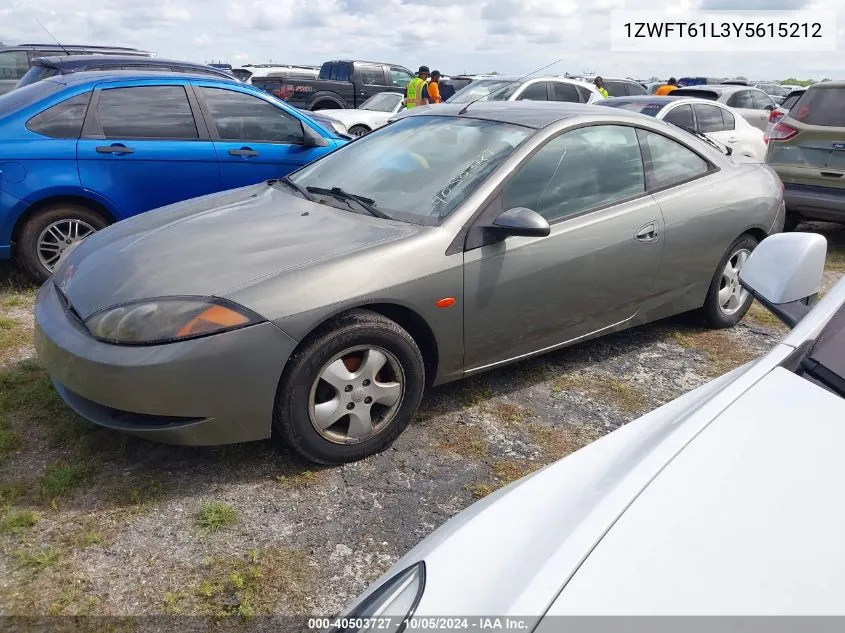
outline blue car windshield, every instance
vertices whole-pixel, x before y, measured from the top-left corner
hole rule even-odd
[[[54,93],[64,88],[64,84],[52,81],[40,81],[24,87],[13,90],[0,96],[0,118],[9,115]]]
[[[432,116],[411,116],[399,120],[360,138],[296,172],[289,178],[300,187],[328,189],[338,187],[344,191],[373,201],[372,205],[394,219],[425,225],[437,225],[477,188],[534,130],[530,128],[493,121],[454,117]]]

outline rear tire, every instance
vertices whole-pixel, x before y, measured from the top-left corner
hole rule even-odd
[[[422,354],[410,334],[393,321],[372,311],[357,309],[344,314],[327,324],[307,339],[288,361],[277,391],[273,425],[287,445],[304,458],[320,464],[340,464],[356,461],[380,452],[390,446],[410,422],[419,407],[425,386],[425,370]]]
[[[45,207],[35,213],[28,219],[20,230],[15,248],[17,260],[26,274],[35,281],[42,282],[50,277],[61,253],[68,247],[91,234],[104,228],[109,224],[101,215],[82,205],[70,203],[57,203]]]
[[[731,244],[717,268],[708,291],[704,306],[700,309],[700,316],[707,327],[718,329],[733,327],[745,316],[753,301],[753,296],[739,285],[738,273],[746,259],[758,244],[758,240],[749,234],[744,234]]]

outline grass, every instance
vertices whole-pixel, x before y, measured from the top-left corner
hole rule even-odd
[[[19,551],[14,553],[20,568],[30,569],[37,572],[56,565],[61,560],[61,554],[58,549],[51,547],[49,548],[31,551]]]
[[[712,376],[719,376],[757,358],[759,353],[746,347],[732,338],[728,333],[718,330],[689,330],[676,330],[670,334],[674,341],[683,348],[700,352],[704,355],[708,363],[708,373]]]
[[[18,321],[11,317],[4,315],[0,315],[0,330],[12,330],[18,327]]]
[[[0,483],[0,505],[12,505],[22,498],[26,496],[30,491],[31,486],[25,482],[7,482],[9,481]]]
[[[620,411],[627,414],[639,413],[648,408],[652,404],[650,395],[637,386],[620,379],[609,376],[595,376],[580,374],[565,374],[555,379],[552,385],[552,391],[556,393],[572,391],[584,393],[592,399],[614,406]]]
[[[22,444],[20,436],[12,429],[11,424],[6,416],[0,413],[0,456],[6,455],[18,449]]]
[[[477,483],[465,485],[465,490],[471,494],[474,499],[480,499],[492,493],[496,489],[491,484],[482,482],[475,482]]]
[[[104,494],[109,503],[119,507],[129,507],[137,509],[146,509],[165,498],[168,488],[166,483],[152,478],[148,480],[131,486],[122,485],[111,488]]]
[[[230,504],[214,501],[210,501],[202,504],[196,518],[197,525],[206,532],[215,533],[227,527],[235,525],[238,519],[237,510]]]
[[[459,423],[445,423],[437,426],[435,432],[438,450],[448,451],[468,459],[482,460],[488,457],[490,451],[485,432],[479,426]]]
[[[282,487],[289,490],[302,490],[319,484],[325,481],[327,476],[326,471],[316,471],[307,470],[289,475],[280,475],[276,477],[276,482]]]
[[[746,315],[746,318],[759,325],[773,329],[780,330],[788,330],[787,326],[757,301],[754,301]]]
[[[490,405],[490,410],[498,419],[507,424],[517,424],[523,422],[534,414],[532,410],[515,404],[504,402],[497,402]]]
[[[10,510],[0,522],[0,532],[9,533],[19,535],[24,533],[30,528],[34,527],[39,521],[39,516],[34,512],[26,510]]]
[[[67,497],[73,492],[87,483],[94,469],[86,462],[59,462],[48,466],[39,481],[38,488],[38,497],[44,501],[53,501]]]
[[[242,556],[206,560],[204,572],[192,590],[180,597],[180,602],[192,613],[221,617],[234,616],[249,619],[256,615],[276,612],[279,600],[287,601],[293,613],[306,613],[310,605],[308,599],[311,577],[308,558],[299,551],[285,548],[271,548],[262,550],[251,550]]]

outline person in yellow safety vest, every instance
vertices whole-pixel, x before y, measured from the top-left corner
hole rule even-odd
[[[600,93],[604,98],[609,98],[609,93],[604,87],[603,79],[601,76],[597,76],[594,81],[594,84]]]
[[[426,104],[427,102],[423,97],[423,90],[426,85],[426,81],[430,72],[428,66],[420,66],[417,76],[412,79],[409,83],[406,90],[406,97],[405,104],[406,108],[411,108]]]

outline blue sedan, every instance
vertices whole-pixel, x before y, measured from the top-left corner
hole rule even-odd
[[[116,221],[182,200],[279,178],[348,142],[331,128],[250,85],[206,76],[153,72],[83,72],[44,80],[0,96],[0,259],[17,258],[28,275],[40,281],[49,276],[62,253],[74,243]]]

